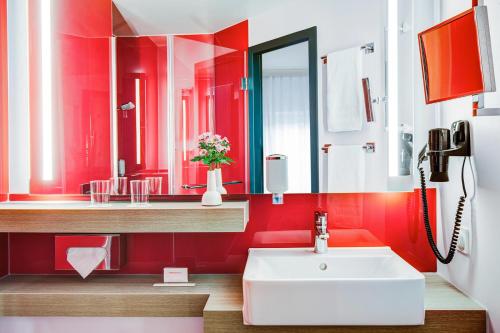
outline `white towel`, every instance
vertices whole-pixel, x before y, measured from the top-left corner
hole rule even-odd
[[[351,192],[364,192],[365,188],[365,160],[366,154],[361,145],[332,145],[328,153],[328,167],[327,171],[328,177],[328,192],[338,192],[342,193]]]
[[[352,48],[340,51],[333,52],[327,55],[327,124],[328,130],[332,132],[355,131],[362,129],[363,100],[362,79],[362,54],[359,46]]]
[[[105,260],[107,253],[106,249],[101,247],[79,247],[81,248],[75,247],[67,249],[67,260],[70,264],[81,276],[84,279]]]

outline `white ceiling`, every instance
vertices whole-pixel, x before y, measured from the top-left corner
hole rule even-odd
[[[194,34],[213,33],[278,6],[291,2],[296,0],[112,0],[122,15],[135,33],[139,35],[188,34]]]

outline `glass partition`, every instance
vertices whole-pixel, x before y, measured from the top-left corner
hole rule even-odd
[[[87,2],[62,0],[30,0],[29,5],[30,81],[30,193],[39,194],[53,194],[82,193],[85,186],[91,179],[108,179],[111,175],[111,107],[110,72],[111,2],[104,0],[93,1],[90,7]]]

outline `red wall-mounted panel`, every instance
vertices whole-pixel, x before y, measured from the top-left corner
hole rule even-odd
[[[80,192],[80,185],[94,179],[105,179],[111,176],[111,144],[110,129],[111,105],[110,78],[111,0],[95,0],[90,7],[86,1],[59,0],[51,1],[51,10],[46,12],[40,5],[40,0],[29,0],[30,75],[30,136],[31,158],[30,193],[41,194],[71,194]],[[46,107],[46,100],[51,100],[51,107]],[[52,95],[47,88],[51,87]]]
[[[7,49],[7,5],[6,0],[0,0],[0,201],[5,201],[8,190],[8,112],[8,94]]]
[[[436,260],[427,242],[425,230],[422,219],[419,190],[413,192],[381,193],[325,194],[295,194],[285,195],[285,205],[272,205],[270,195],[250,195],[250,220],[244,233],[187,233],[165,234],[133,234],[125,235],[127,246],[127,262],[118,273],[125,274],[159,274],[164,266],[188,267],[191,273],[242,273],[246,262],[249,247],[312,247],[314,240],[313,227],[315,210],[321,209],[329,213],[330,246],[390,246],[394,251],[420,271],[436,272]],[[10,250],[11,274],[55,274],[54,265],[54,234],[10,234]],[[429,188],[428,193],[431,222],[434,232],[436,227],[436,191]]]
[[[481,57],[478,34],[474,9],[473,8],[419,34],[419,41],[426,97],[426,103],[432,103],[485,92],[481,62]]]

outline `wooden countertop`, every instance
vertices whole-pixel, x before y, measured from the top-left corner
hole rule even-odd
[[[0,280],[0,316],[95,316],[118,317],[124,316],[137,317],[205,317],[205,332],[322,332],[395,332],[395,327],[360,327],[356,328],[326,327],[305,328],[250,326],[244,326],[241,312],[243,303],[241,275],[192,275],[190,279],[198,284],[194,287],[153,287],[152,284],[160,281],[161,276],[113,275],[104,275],[92,276],[85,281],[76,276],[17,276],[13,275]],[[425,296],[426,326],[398,327],[404,332],[447,332],[450,326],[454,332],[483,332],[486,324],[486,313],[484,309],[436,274],[426,274],[426,292]]]
[[[56,201],[30,201],[28,202],[9,202],[0,204],[0,232],[11,232],[20,233],[24,232],[43,233],[105,233],[180,232],[243,232],[249,219],[249,206],[248,201],[225,201],[221,206],[211,207],[203,207],[200,202],[152,202],[146,207],[132,207],[128,202],[113,202],[107,207],[91,207],[88,201],[70,201],[66,202]]]

